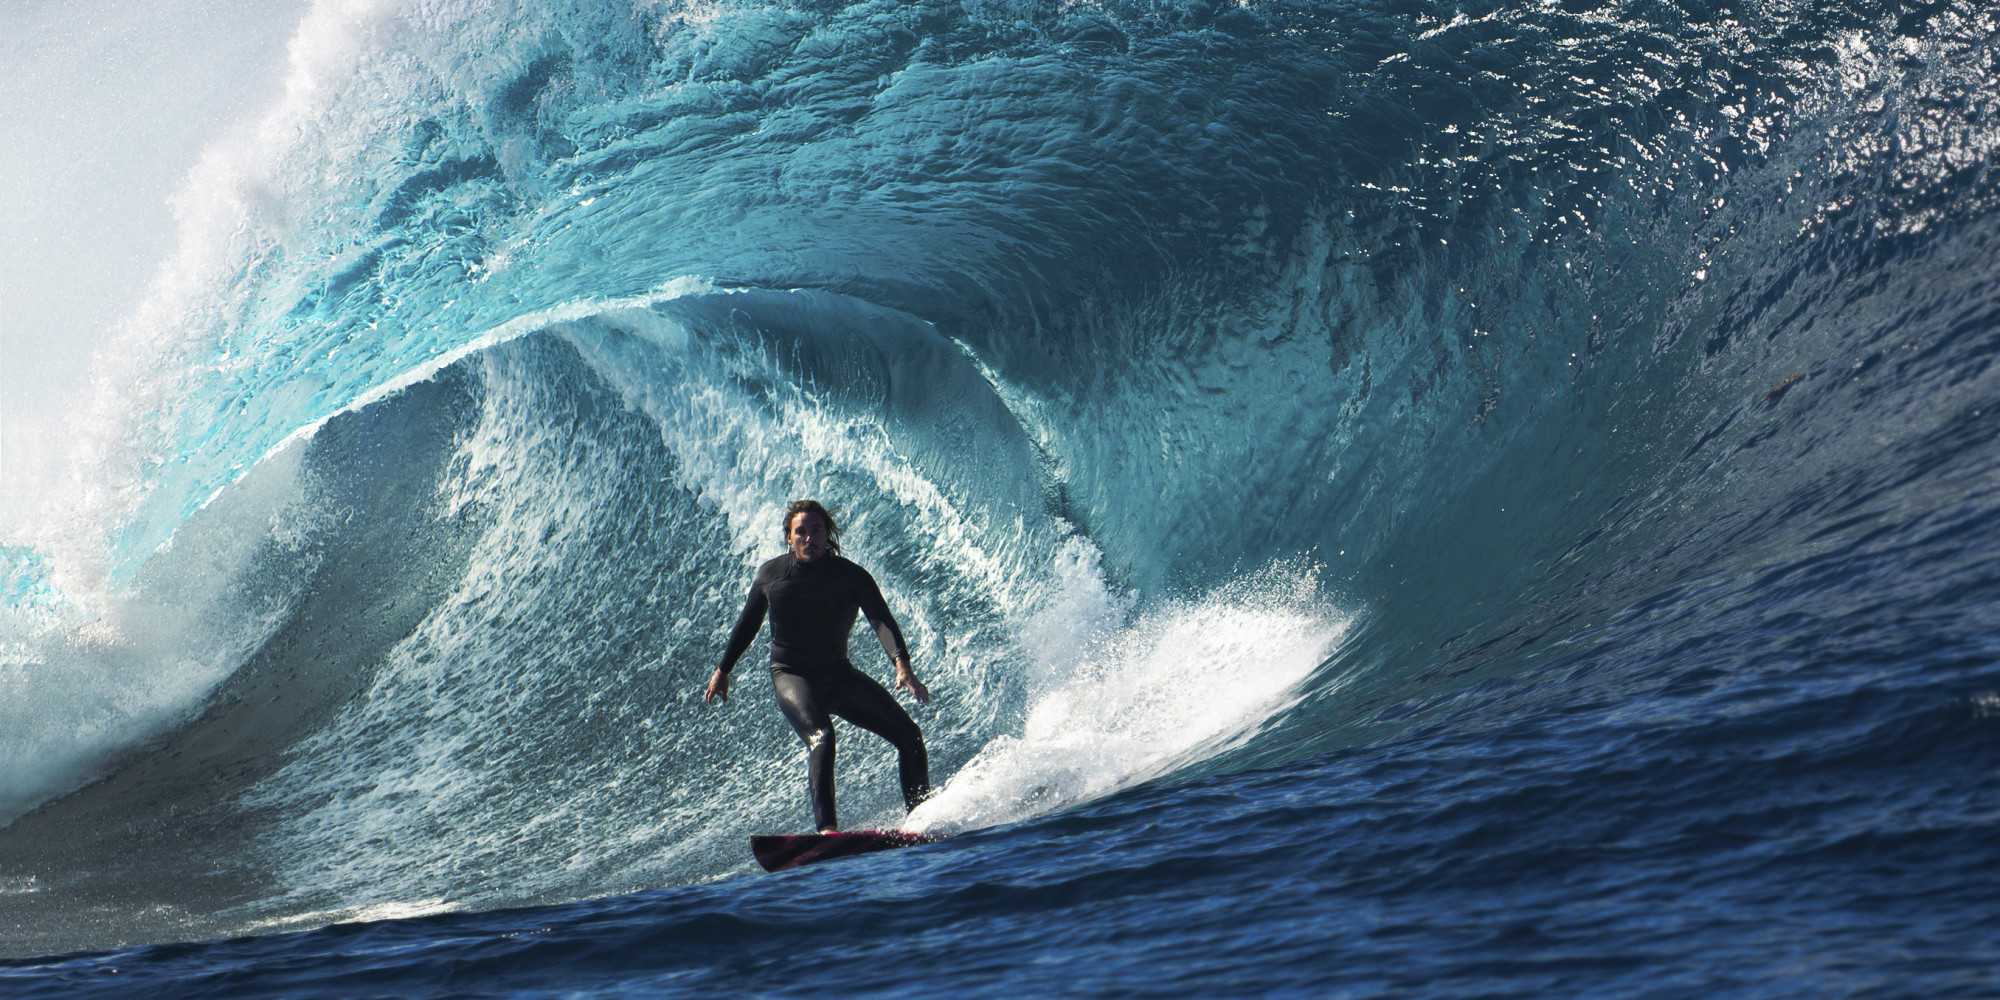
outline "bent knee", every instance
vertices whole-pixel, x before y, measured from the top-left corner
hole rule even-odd
[[[835,734],[831,727],[815,729],[803,734],[803,738],[809,750],[817,749],[823,746],[832,747],[835,743]]]

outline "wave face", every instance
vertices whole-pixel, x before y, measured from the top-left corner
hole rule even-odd
[[[1044,816],[1140,782],[1278,765],[1436,725],[1477,731],[1597,698],[1729,713],[1774,698],[1929,682],[1967,698],[1991,685],[2000,281],[1992,15],[1969,4],[1607,4],[455,3],[320,4],[299,28],[284,100],[202,162],[181,195],[182,247],[106,349],[75,486],[41,521],[6,526],[0,856],[13,953],[301,927],[359,918],[573,900],[742,872],[742,836],[803,823],[802,757],[753,670],[727,708],[698,699],[755,564],[775,553],[783,502],[814,495],[840,514],[850,552],[879,578],[938,699],[920,714],[944,788],[910,822],[960,830]],[[899,820],[887,747],[845,742],[842,811],[856,825]]]

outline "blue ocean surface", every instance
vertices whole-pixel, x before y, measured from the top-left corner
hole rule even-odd
[[[2000,11],[1968,2],[883,2],[325,0],[304,10],[271,102],[214,140],[174,197],[179,242],[95,355],[92,399],[64,417],[65,472],[0,524],[0,990],[8,997],[1294,996],[1365,997],[1983,997],[2000,995],[2000,47]],[[917,707],[939,794],[904,817],[888,745],[855,730],[840,741],[842,817],[943,840],[769,875],[749,859],[746,836],[807,829],[804,753],[753,668],[725,706],[700,700],[755,566],[780,551],[779,512],[799,496],[826,502],[895,610],[934,700]]]

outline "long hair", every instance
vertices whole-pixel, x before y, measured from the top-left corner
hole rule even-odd
[[[814,513],[823,518],[827,528],[827,550],[830,555],[840,555],[840,529],[829,511],[815,499],[794,500],[787,505],[781,527],[781,539],[789,547],[789,536],[794,517],[803,513]]]

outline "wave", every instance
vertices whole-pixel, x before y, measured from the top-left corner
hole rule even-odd
[[[1542,705],[1530,682],[1589,648],[1631,661],[1714,633],[1709,614],[1829,546],[1978,496],[1995,321],[1993,132],[1982,102],[1988,14],[1948,3],[1921,17],[1882,7],[1434,11],[1387,5],[323,5],[300,28],[285,100],[190,177],[181,252],[104,355],[94,427],[58,513],[7,530],[5,854],[64,898],[61,942],[226,931],[386,906],[481,907],[567,899],[738,871],[741,834],[793,824],[802,805],[794,741],[766,710],[700,706],[697,688],[787,498],[827,500],[889,595],[940,698],[922,718],[945,788],[912,822],[956,829],[1034,817],[1143,781],[1294,758],[1447,718],[1471,725]],[[895,820],[885,752],[856,743],[841,772],[848,815]],[[102,849],[59,864],[43,845],[88,831]],[[100,908],[111,899],[158,905],[125,925]]]

